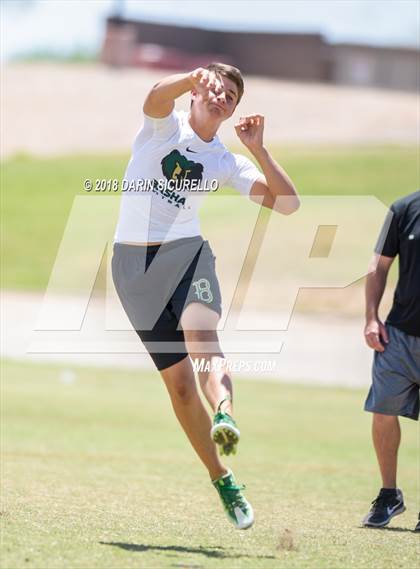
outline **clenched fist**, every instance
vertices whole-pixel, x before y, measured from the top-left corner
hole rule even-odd
[[[243,117],[241,117],[239,121],[235,126],[235,130],[240,140],[250,151],[260,149],[263,145],[264,116],[259,114],[253,114]]]
[[[215,73],[203,68],[196,68],[190,75],[190,79],[193,88],[197,93],[201,95],[204,101],[211,101],[215,99],[219,93],[223,90],[223,86],[221,82],[217,77]]]
[[[388,334],[385,326],[379,319],[374,319],[367,322],[364,332],[366,342],[368,346],[376,351],[381,352],[385,351],[384,342],[386,345],[389,341]]]

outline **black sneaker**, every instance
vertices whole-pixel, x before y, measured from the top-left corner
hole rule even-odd
[[[413,531],[416,532],[420,532],[420,511],[419,513],[418,520],[416,525]]]
[[[363,525],[367,527],[383,527],[387,525],[393,517],[404,512],[406,508],[405,508],[402,491],[398,489],[388,489],[382,488],[378,496],[372,503],[371,510],[363,520]]]

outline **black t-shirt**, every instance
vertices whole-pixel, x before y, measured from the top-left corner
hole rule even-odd
[[[375,249],[377,253],[387,257],[394,257],[399,254],[399,277],[394,296],[393,305],[386,322],[408,334],[420,337],[420,191],[417,191],[393,203],[383,227]]]

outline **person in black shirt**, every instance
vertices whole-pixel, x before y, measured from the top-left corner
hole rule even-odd
[[[372,384],[365,405],[365,410],[373,413],[373,440],[381,473],[383,486],[363,522],[366,527],[382,527],[388,524],[392,517],[405,511],[403,494],[397,487],[397,456],[401,436],[400,431],[399,416],[418,420],[419,413],[420,361],[420,191],[416,191],[392,204],[378,240],[366,283],[366,324],[364,332],[367,345],[375,350],[372,372]],[[378,312],[390,268],[397,254],[399,259],[399,276],[392,307],[384,325],[381,321]],[[420,531],[420,515],[415,531]]]

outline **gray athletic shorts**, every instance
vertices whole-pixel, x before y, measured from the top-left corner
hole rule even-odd
[[[185,358],[188,354],[180,319],[183,311],[189,303],[199,302],[221,315],[222,311],[220,289],[215,270],[215,257],[208,242],[199,236],[174,240],[160,245],[141,246],[115,243],[112,261],[112,272],[114,284],[124,309],[132,325],[148,351],[158,370],[166,369]]]
[[[372,384],[364,407],[366,411],[388,415],[407,417],[418,421],[419,413],[420,363],[420,337],[409,335],[395,327],[387,325],[389,340],[384,352],[375,351],[372,372]]]

